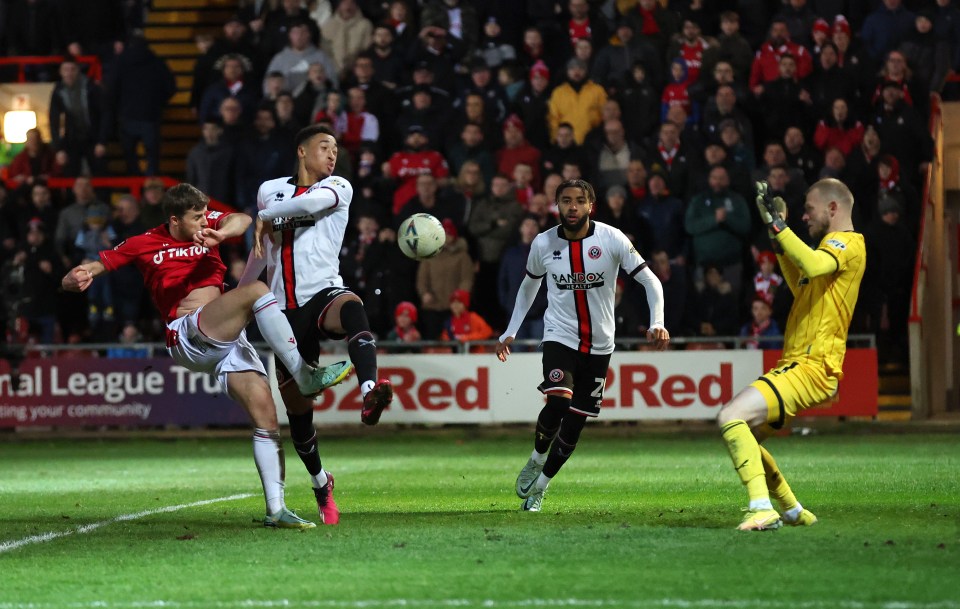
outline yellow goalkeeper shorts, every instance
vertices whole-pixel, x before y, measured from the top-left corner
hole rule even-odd
[[[770,370],[751,384],[764,396],[767,406],[767,423],[775,430],[779,430],[801,411],[820,405],[830,400],[836,395],[838,387],[838,379],[827,375],[822,368],[799,362],[787,362],[781,361],[776,368]]]

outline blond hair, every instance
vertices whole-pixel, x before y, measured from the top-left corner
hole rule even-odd
[[[808,189],[808,193],[815,192],[823,199],[827,201],[834,201],[845,208],[847,211],[851,211],[854,204],[854,197],[848,187],[842,182],[834,178],[824,178],[815,183]]]

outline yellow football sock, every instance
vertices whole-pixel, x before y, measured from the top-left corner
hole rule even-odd
[[[721,431],[735,468],[742,482],[746,486],[750,501],[765,500],[769,501],[769,494],[764,476],[764,468],[761,457],[760,447],[749,427],[744,420],[733,420],[722,427]]]
[[[761,445],[759,448],[767,485],[769,492],[778,502],[784,511],[788,510],[796,506],[798,502],[785,478],[780,471],[776,462],[770,453]]]

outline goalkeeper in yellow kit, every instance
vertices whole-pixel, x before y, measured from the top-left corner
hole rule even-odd
[[[866,264],[864,237],[853,230],[851,215],[854,201],[850,190],[837,179],[822,179],[807,190],[803,219],[811,236],[820,244],[812,250],[784,222],[785,205],[782,199],[768,197],[766,182],[757,182],[757,205],[778,251],[777,257],[785,280],[795,298],[787,321],[783,354],[776,366],[735,396],[718,414],[718,424],[738,475],[748,491],[750,503],[739,530],[765,530],[779,528],[785,522],[792,525],[813,525],[818,518],[798,502],[770,453],[760,445],[773,431],[783,428],[801,411],[831,400],[835,396],[842,373],[848,331]],[[783,515],[772,507],[771,496],[777,500]]]

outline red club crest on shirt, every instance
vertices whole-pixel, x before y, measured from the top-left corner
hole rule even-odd
[[[551,370],[548,376],[550,381],[556,383],[561,381],[564,377],[564,372],[559,369]]]
[[[588,255],[590,259],[595,260],[601,257],[602,253],[601,248],[597,246],[592,246],[588,251]]]

